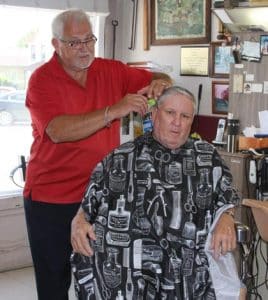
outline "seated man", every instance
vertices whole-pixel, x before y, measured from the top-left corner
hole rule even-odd
[[[236,191],[231,187],[232,175],[213,146],[205,141],[189,139],[189,135],[195,111],[195,100],[193,94],[181,87],[170,87],[163,92],[152,111],[153,131],[120,146],[101,161],[96,167],[89,184],[80,209],[72,224],[72,243],[74,251],[71,259],[75,280],[75,287],[79,299],[216,299],[209,269],[208,259],[205,249],[205,243],[213,220],[217,215],[218,221],[213,231],[210,247],[216,259],[237,247],[232,210],[239,200]],[[217,211],[224,211],[219,217]]]

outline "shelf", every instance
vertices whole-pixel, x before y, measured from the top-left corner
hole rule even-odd
[[[226,7],[218,8],[212,8],[212,12],[217,16],[229,31],[233,32],[250,31],[268,31],[268,18],[267,20],[268,10],[268,1],[264,1],[267,5],[254,5],[242,6],[231,8]]]

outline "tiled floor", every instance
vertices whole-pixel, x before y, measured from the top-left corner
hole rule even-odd
[[[13,300],[17,299],[24,300],[37,300],[33,270],[33,268],[29,267],[26,268],[15,270],[4,272],[0,272],[0,300]],[[71,287],[69,294],[69,300],[77,300],[74,294],[73,285]]]

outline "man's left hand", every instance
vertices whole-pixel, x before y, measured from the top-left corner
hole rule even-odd
[[[171,82],[168,81],[164,79],[155,79],[147,86],[138,91],[138,94],[147,95],[148,98],[152,98],[156,99],[162,94],[164,90],[172,86]]]
[[[220,255],[224,255],[228,252],[229,252],[233,251],[236,247],[236,234],[234,221],[233,217],[225,213],[223,213],[219,219],[217,224],[213,232],[211,244],[211,249],[214,250],[214,257],[217,259]]]

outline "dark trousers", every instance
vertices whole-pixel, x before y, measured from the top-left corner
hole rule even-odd
[[[70,239],[71,222],[77,211],[80,205],[81,204],[50,204],[36,201],[26,198],[24,200],[24,204],[27,228],[33,262],[34,266],[38,297],[38,300],[68,300],[68,292],[71,281],[70,257],[72,250]]]

